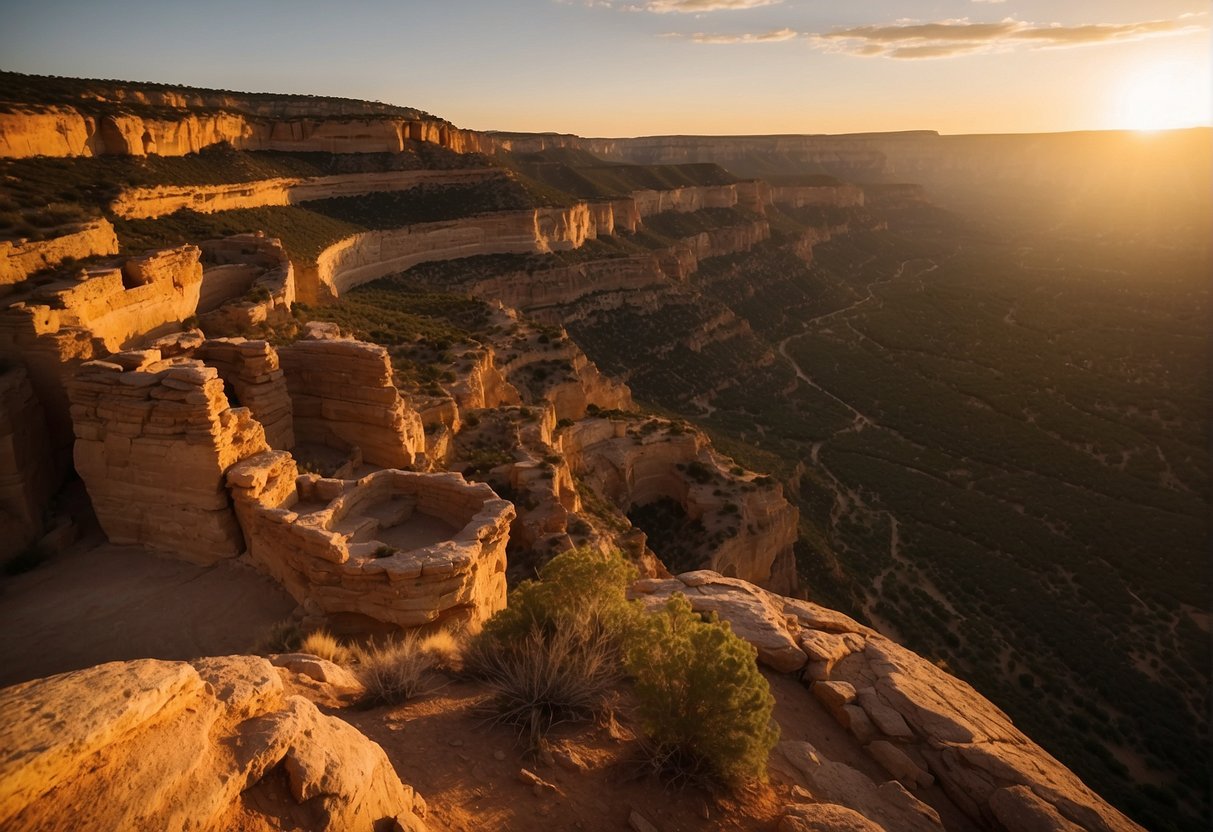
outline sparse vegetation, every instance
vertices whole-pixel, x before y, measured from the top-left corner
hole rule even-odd
[[[338,664],[347,663],[351,657],[351,651],[328,631],[321,629],[312,632],[306,635],[299,644],[299,652],[307,653]]]
[[[434,690],[442,683],[436,673],[440,666],[448,666],[451,661],[450,642],[444,639],[424,639],[412,633],[383,644],[359,649],[354,654],[357,676],[366,689],[363,703],[369,706],[398,704]]]
[[[728,787],[766,779],[766,758],[778,738],[778,726],[771,721],[774,704],[767,682],[756,667],[756,650],[713,617],[706,622],[693,612],[687,599],[676,594],[660,613],[644,617],[629,644],[625,664],[634,681],[641,720],[648,737],[647,749],[657,767],[675,777],[701,780]]]

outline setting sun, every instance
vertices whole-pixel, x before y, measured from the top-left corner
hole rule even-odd
[[[1116,127],[1142,131],[1151,131],[1185,127],[1210,123],[1210,99],[1209,80],[1203,73],[1181,62],[1169,62],[1140,67],[1127,76],[1114,94],[1112,122]]]

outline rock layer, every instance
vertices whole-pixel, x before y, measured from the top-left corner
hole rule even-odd
[[[320,335],[321,330],[315,330],[315,335],[278,350],[292,401],[295,439],[300,442],[312,442],[343,449],[358,447],[365,461],[388,468],[410,468],[425,456],[425,440],[423,426],[417,413],[405,405],[394,385],[391,364],[386,350],[380,346],[363,342]]]

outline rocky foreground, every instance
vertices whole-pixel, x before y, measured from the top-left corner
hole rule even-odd
[[[147,660],[116,662],[17,685],[0,691],[0,707],[7,716],[0,732],[0,825],[7,829],[427,829],[426,802],[398,778],[382,748],[339,717],[323,714],[309,698],[331,705],[360,685],[345,669],[314,657],[287,655],[270,657],[237,656],[182,662]],[[684,594],[698,612],[716,613],[756,648],[760,664],[803,681],[804,707],[825,709],[888,774],[884,780],[829,758],[808,740],[777,744],[768,764],[782,802],[779,827],[782,832],[977,829],[1024,832],[1140,829],[1012,725],[1008,717],[965,683],[844,615],[809,602],[776,595],[740,580],[700,570],[669,579],[641,579],[632,590],[639,602],[654,609],[675,592]],[[613,828],[606,818],[594,818],[590,827]],[[407,744],[408,722],[395,726]]]

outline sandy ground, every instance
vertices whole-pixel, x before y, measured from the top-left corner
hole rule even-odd
[[[78,543],[27,574],[0,579],[0,686],[112,661],[147,657],[180,660],[209,655],[248,653],[271,625],[289,615],[296,603],[271,580],[244,566],[229,564],[201,567],[160,557],[140,547],[114,546],[95,537]]]

